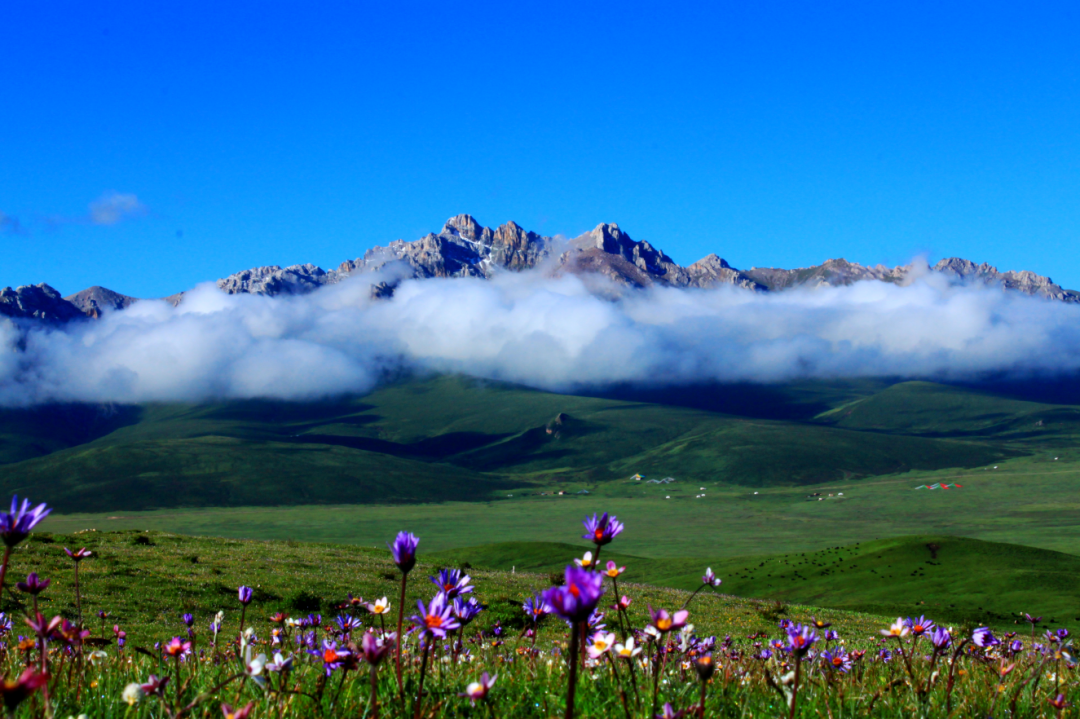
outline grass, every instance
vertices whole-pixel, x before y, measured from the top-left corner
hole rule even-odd
[[[394,383],[366,397],[303,404],[252,400],[205,405],[154,404],[122,409],[108,424],[75,413],[63,432],[41,418],[27,423],[23,414],[8,412],[0,416],[0,452],[9,459],[22,457],[37,437],[44,456],[0,465],[0,491],[36,495],[47,491],[54,506],[66,511],[127,511],[169,507],[411,502],[489,499],[505,491],[557,481],[600,483],[638,472],[672,475],[692,481],[756,487],[791,486],[952,467],[974,467],[1031,452],[1030,448],[982,437],[944,438],[862,431],[815,422],[736,417],[688,407],[562,395],[454,376]],[[794,405],[828,406],[824,391],[792,393]],[[869,402],[889,389],[860,401],[849,386],[829,401]]]

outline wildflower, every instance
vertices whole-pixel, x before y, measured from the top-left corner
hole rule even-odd
[[[615,633],[610,633],[606,634],[602,632],[598,632],[592,636],[592,641],[586,648],[589,657],[595,660],[612,649],[615,641]]]
[[[827,622],[823,620],[817,620],[816,617],[811,617],[811,623],[814,628],[821,630],[826,629],[832,626],[830,622]]]
[[[619,534],[623,531],[624,525],[617,521],[616,517],[605,512],[599,519],[596,514],[582,521],[588,533],[582,537],[592,541],[598,546],[602,546],[608,544]]]
[[[694,665],[699,677],[703,681],[707,681],[711,679],[716,669],[716,665],[713,660],[713,657],[711,653],[702,654],[695,658]]]
[[[974,630],[972,636],[972,641],[977,647],[984,648],[999,645],[1001,641],[994,637],[990,629],[986,627],[981,627]]]
[[[468,685],[463,693],[459,693],[459,696],[469,698],[473,705],[479,700],[483,700],[488,694],[497,679],[498,674],[491,676],[485,671],[478,682],[473,682]]]
[[[567,567],[565,571],[565,585],[552,587],[544,591],[543,600],[552,608],[552,612],[571,622],[578,622],[587,620],[594,610],[603,592],[603,577],[576,567]]]
[[[713,587],[719,587],[723,581],[718,578],[710,567],[707,568],[705,573],[702,577],[702,584]]]
[[[114,635],[118,645],[122,649],[126,642],[126,632],[120,629],[119,625],[114,625],[113,629]]]
[[[931,641],[936,650],[941,651],[948,649],[951,644],[952,639],[950,633],[944,628],[939,626],[934,628],[930,636]]]
[[[587,551],[581,559],[574,558],[574,562],[578,567],[585,568],[590,568],[594,566],[593,555],[591,551]]]
[[[1023,648],[1023,644],[1021,640],[1015,639],[1010,643],[1009,647],[1012,652],[1015,653],[1021,652]]]
[[[52,511],[43,503],[30,510],[30,501],[24,499],[20,506],[17,496],[13,496],[10,513],[0,512],[0,534],[6,546],[13,547],[20,543],[28,537],[32,529]]]
[[[1059,710],[1059,711],[1071,706],[1071,703],[1066,701],[1064,694],[1059,694],[1053,698],[1048,698],[1049,703],[1055,708]]]
[[[826,651],[821,654],[822,658],[829,669],[836,670],[846,674],[852,667],[852,661],[850,656],[840,648],[830,651]]]
[[[50,584],[51,580],[45,578],[41,578],[36,572],[31,572],[24,582],[17,582],[16,587],[22,592],[36,596],[43,592]]]
[[[612,579],[616,578],[626,571],[626,567],[618,567],[615,562],[608,560],[606,567],[605,574]]]
[[[155,675],[151,674],[147,682],[141,685],[140,688],[145,695],[159,695],[164,696],[164,687],[169,683],[169,677],[166,676],[159,678]]]
[[[422,632],[431,637],[438,639],[444,639],[449,631],[457,630],[461,624],[453,617],[451,608],[447,603],[445,594],[438,593],[426,607],[421,599],[417,603],[419,610],[419,615],[414,615],[409,619],[420,627]]]
[[[129,706],[133,706],[141,701],[145,695],[140,684],[136,683],[129,683],[123,691],[121,697]]]
[[[810,626],[806,626],[795,624],[788,631],[788,642],[784,649],[798,657],[804,656],[808,651],[817,638],[816,634]]]
[[[416,550],[419,540],[416,536],[410,533],[403,531],[399,532],[392,544],[387,543],[393,557],[393,561],[403,573],[407,575],[413,568],[416,562]]]
[[[1037,624],[1042,620],[1042,616],[1034,617],[1026,612],[1022,614],[1024,615],[1025,622],[1032,624],[1033,626]]]
[[[902,618],[898,618],[889,628],[880,631],[881,635],[890,638],[895,638],[899,639],[907,635],[910,630],[906,622]]]
[[[372,603],[369,603],[365,605],[368,611],[373,614],[380,615],[389,613],[391,606],[386,596],[380,599],[379,599]]]
[[[250,604],[253,598],[253,592],[252,588],[245,586],[241,586],[238,590],[238,598],[240,603],[244,606]]]
[[[614,649],[615,656],[629,660],[641,653],[642,649],[640,646],[635,646],[634,638],[632,636],[627,639],[626,644],[615,644]]]
[[[221,708],[225,719],[247,719],[255,705],[253,701],[243,707],[238,709],[234,709],[229,704],[222,704]]]
[[[633,600],[625,595],[624,594],[612,608],[621,611],[626,611],[631,604]]]
[[[85,547],[73,552],[66,547],[64,547],[64,551],[73,561],[78,562],[85,558],[92,556],[92,552],[86,549]]]
[[[346,615],[340,615],[335,618],[335,621],[339,629],[342,633],[347,635],[353,630],[361,628],[362,624],[358,618]]]
[[[935,626],[934,622],[930,621],[925,616],[921,616],[915,619],[908,618],[907,625],[914,636],[918,637],[923,635],[927,632],[932,630]]]
[[[656,719],[682,719],[682,717],[686,716],[686,712],[674,710],[670,703],[665,703],[662,708],[661,713],[654,715]]]
[[[33,618],[27,617],[24,622],[33,630],[38,637],[47,639],[52,637],[62,622],[62,617],[56,616],[52,619],[47,621],[39,611]]]
[[[169,657],[174,657],[189,654],[192,646],[190,641],[184,641],[179,637],[173,637],[163,648],[164,654]]]
[[[373,666],[377,666],[394,645],[393,634],[386,635],[381,638],[377,637],[373,632],[368,632],[364,634],[361,643],[361,652],[364,659],[367,663]]]
[[[322,652],[313,652],[323,660],[324,666],[327,676],[331,675],[333,671],[341,668],[345,660],[350,656],[350,652],[346,649],[342,648],[338,648],[335,642],[327,640],[322,643]]]
[[[466,626],[474,619],[475,619],[484,608],[476,599],[471,597],[466,600],[459,597],[453,600],[452,607],[453,616],[457,619],[462,627]]]
[[[274,656],[272,662],[266,663],[264,668],[268,671],[277,673],[278,672],[286,672],[290,670],[294,661],[292,654],[286,658],[278,651]]]
[[[551,606],[546,602],[541,594],[537,594],[536,596],[527,598],[522,606],[525,613],[535,622],[539,621],[543,616],[552,612]]]
[[[431,581],[446,595],[449,600],[463,594],[472,592],[474,588],[468,583],[472,580],[468,575],[464,575],[460,570],[454,569],[444,569],[439,571],[438,577],[430,577]]]
[[[248,649],[246,655],[248,659],[245,664],[245,673],[249,676],[254,678],[261,679],[262,675],[267,663],[265,654],[261,653],[252,659],[250,647]]]
[[[189,613],[181,614],[181,620],[188,628],[192,628],[194,625],[194,619],[193,615]]]
[[[664,609],[655,610],[650,606],[648,607],[651,617],[651,626],[655,627],[659,632],[664,633],[674,630],[679,630],[686,624],[689,614],[688,610],[682,610],[676,611],[673,616]]]
[[[102,650],[95,650],[86,655],[91,663],[92,664],[96,665],[108,659],[107,653]]]

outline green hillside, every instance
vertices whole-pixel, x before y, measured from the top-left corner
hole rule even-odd
[[[1080,556],[1023,546],[947,536],[908,536],[804,552],[730,558],[651,559],[620,554],[607,548],[601,551],[600,561],[612,560],[627,567],[624,580],[689,589],[699,586],[702,571],[707,564],[724,580],[723,591],[734,595],[891,615],[925,614],[941,620],[1003,625],[1014,623],[1020,611],[1044,616],[1049,624],[1060,625],[1080,621]],[[555,572],[588,547],[557,543],[512,542],[452,550],[436,554],[437,559],[498,569],[534,572]]]
[[[603,482],[638,472],[756,487],[801,485],[915,470],[978,466],[1018,455],[1021,449],[986,438],[907,437],[812,423],[737,417],[687,407],[564,395],[452,376],[393,383],[365,397],[308,403],[237,401],[203,405],[153,404],[124,409],[110,425],[101,422],[61,432],[47,422],[20,422],[15,413],[5,413],[0,446],[8,458],[20,459],[28,453],[49,454],[0,466],[0,491],[39,494],[46,487],[56,507],[66,511],[108,511],[169,507],[437,501],[486,498],[494,492],[548,482]],[[795,397],[825,397],[821,389]],[[849,387],[831,399],[851,398]],[[888,388],[855,406],[890,392]]]

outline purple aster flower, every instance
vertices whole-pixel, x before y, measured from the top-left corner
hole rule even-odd
[[[169,683],[169,676],[164,676],[159,678],[155,675],[151,674],[147,683],[140,685],[144,693],[148,695],[164,695],[164,687]]]
[[[250,587],[242,586],[238,590],[238,597],[241,604],[245,606],[251,603],[253,596],[253,591]]]
[[[673,631],[677,631],[687,624],[689,613],[686,609],[677,611],[672,615],[666,609],[653,609],[650,604],[648,607],[651,618],[651,625],[662,633]]]
[[[464,575],[460,570],[454,569],[444,569],[439,571],[438,576],[429,578],[450,600],[462,594],[473,592],[474,588],[468,583],[472,580],[468,575]]]
[[[322,659],[328,677],[336,670],[341,668],[346,659],[350,656],[350,652],[344,648],[338,648],[335,642],[327,640],[322,643],[322,652],[312,652]]]
[[[1065,628],[1061,628],[1056,631],[1056,634],[1059,640],[1064,641],[1069,635],[1069,631]]]
[[[1021,640],[1015,638],[1009,645],[1010,652],[1017,653],[1023,650],[1023,644]]]
[[[66,547],[64,547],[64,551],[73,561],[78,562],[85,558],[92,556],[92,552],[86,549],[85,547],[73,552]]]
[[[525,613],[531,618],[534,623],[539,621],[544,616],[552,612],[552,607],[546,602],[541,594],[537,594],[536,596],[527,598],[522,606]]]
[[[410,617],[410,621],[414,622],[425,635],[437,639],[444,639],[448,632],[458,629],[461,625],[453,615],[452,610],[445,595],[439,592],[426,607],[421,599],[417,603],[419,613]]]
[[[1033,616],[1025,612],[1023,615],[1026,622],[1032,624],[1033,626],[1037,624],[1042,620],[1042,616],[1033,617]]]
[[[372,666],[377,666],[382,660],[392,649],[394,645],[393,633],[379,637],[372,632],[366,632],[361,641],[361,653],[365,661]]]
[[[825,640],[829,642],[839,641],[840,637],[836,631],[832,629],[828,629],[825,634]]]
[[[719,587],[723,581],[716,576],[711,567],[707,568],[705,573],[702,577],[702,584],[713,587]]]
[[[931,641],[936,650],[943,651],[947,649],[951,646],[952,640],[950,633],[944,628],[939,626],[934,628],[930,636]]]
[[[616,520],[616,516],[605,513],[599,517],[595,515],[582,521],[588,534],[582,536],[600,546],[608,544],[619,534],[623,531],[624,525]]]
[[[7,547],[14,547],[27,538],[34,527],[42,521],[51,511],[44,503],[30,510],[30,501],[24,499],[20,506],[17,496],[13,496],[10,513],[0,512],[0,535]]]
[[[910,629],[912,635],[918,637],[933,629],[936,624],[923,616],[921,616],[915,619],[908,618],[906,623]]]
[[[388,543],[388,546],[392,554],[394,563],[399,567],[403,574],[407,574],[414,568],[416,561],[416,550],[419,540],[416,536],[410,533],[403,531],[399,532],[392,544]]]
[[[184,624],[189,628],[193,627],[194,623],[194,619],[193,615],[189,613],[184,613],[186,614],[182,614],[181,618]]]
[[[972,641],[977,647],[984,648],[999,645],[1001,641],[994,637],[990,629],[986,627],[981,627],[974,630],[972,637]]]
[[[335,620],[341,632],[347,635],[352,631],[358,629],[362,626],[361,620],[357,618],[345,615],[340,615],[335,618]]]
[[[681,719],[686,716],[686,712],[681,710],[677,712],[670,703],[665,703],[662,708],[661,713],[654,715],[655,719]]]
[[[892,657],[892,653],[886,648],[879,649],[879,658],[884,664],[890,661]]]
[[[830,669],[846,673],[852,668],[852,661],[850,655],[840,648],[832,650],[823,652],[821,656],[826,666]]]
[[[788,631],[788,642],[784,649],[798,657],[804,656],[810,649],[812,645],[817,639],[816,633],[811,626],[795,624]]]
[[[760,660],[766,660],[770,659],[773,655],[772,651],[768,649],[762,649],[762,651],[757,655]]]
[[[454,617],[458,620],[462,627],[466,626],[474,619],[475,619],[484,608],[475,598],[470,597],[466,600],[461,598],[454,598],[452,605],[452,612]]]
[[[16,587],[22,592],[36,596],[43,592],[50,584],[51,580],[45,578],[41,578],[36,572],[32,572],[27,577],[25,581],[17,582]]]
[[[565,571],[565,583],[561,586],[552,587],[544,591],[543,599],[553,613],[571,622],[586,621],[595,609],[604,592],[603,583],[603,576],[574,566],[568,566]]]

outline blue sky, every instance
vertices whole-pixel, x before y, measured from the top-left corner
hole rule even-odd
[[[1080,226],[1080,13],[1076,4],[930,3],[655,3],[458,3],[17,2],[0,5],[0,82],[0,287],[47,281],[66,295],[97,283],[134,296],[161,296],[256,265],[312,262],[328,267],[397,238],[416,239],[461,211],[493,226],[511,219],[545,234],[576,235],[604,221],[618,223],[636,239],[648,239],[684,265],[714,251],[736,266],[807,266],[837,256],[864,263],[902,264],[915,255],[967,257],[1006,269],[1032,269],[1068,287],[1080,287],[1076,247]]]

